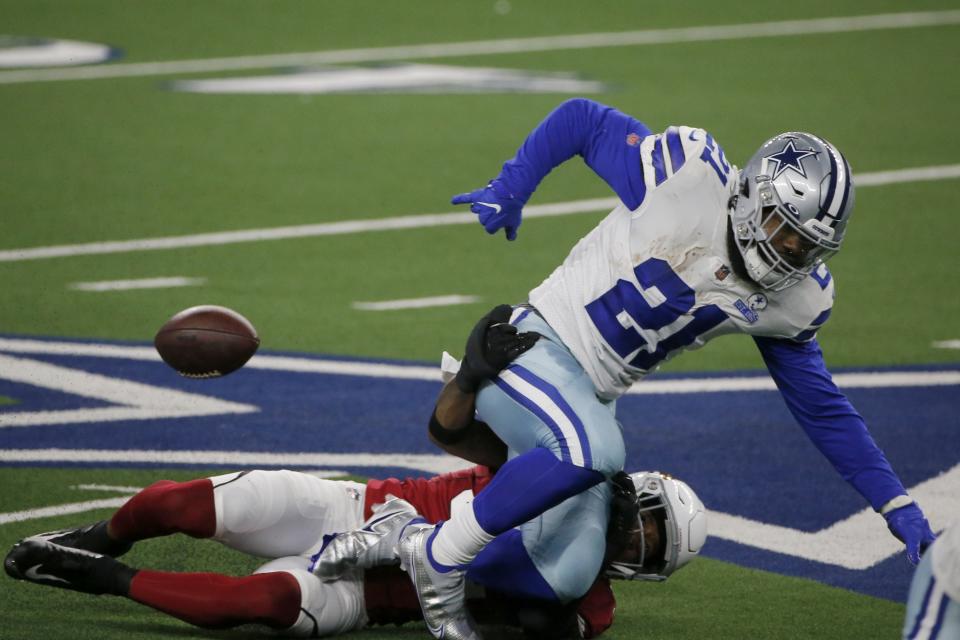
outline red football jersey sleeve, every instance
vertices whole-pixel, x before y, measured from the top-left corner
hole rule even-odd
[[[450,519],[450,501],[462,492],[469,490],[475,495],[488,484],[492,476],[490,470],[483,466],[476,466],[428,478],[408,478],[401,480],[393,477],[381,480],[371,479],[367,483],[364,507],[364,518],[369,518],[372,514],[372,506],[384,502],[387,495],[393,495],[410,502],[429,523]]]
[[[577,610],[583,638],[593,638],[601,634],[612,625],[615,613],[616,603],[615,597],[611,588],[609,579],[601,576],[595,582],[579,604]]]

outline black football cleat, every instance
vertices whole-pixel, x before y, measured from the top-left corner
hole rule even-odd
[[[63,546],[47,541],[35,539],[25,539],[14,546],[4,559],[4,568],[7,574],[14,578],[48,586],[73,590],[96,595],[104,594],[123,595],[128,594],[130,581],[136,571],[111,557],[85,550]]]
[[[103,520],[76,528],[42,533],[26,538],[30,540],[37,540],[50,542],[62,546],[85,550],[117,558],[128,552],[132,547],[134,543],[114,540],[107,535],[108,520]]]

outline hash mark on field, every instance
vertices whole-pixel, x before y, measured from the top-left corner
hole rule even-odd
[[[468,212],[455,211],[446,213],[416,214],[389,218],[354,220],[304,225],[231,231],[119,241],[109,241],[67,245],[0,250],[0,262],[10,262],[82,255],[90,255],[173,249],[188,247],[206,246],[370,232],[412,229],[476,223],[476,216]],[[960,164],[955,164],[859,174],[856,178],[858,188],[910,182],[960,178]],[[619,199],[614,197],[588,199],[528,206],[524,208],[524,219],[559,216],[608,210],[618,207]]]
[[[79,484],[77,485],[71,485],[70,488],[76,490],[106,491],[107,492],[134,493],[138,492],[143,488],[141,487],[97,484]]]
[[[207,278],[173,277],[160,277],[154,278],[106,281],[84,282],[71,283],[68,288],[80,291],[96,292],[130,290],[164,288],[170,288],[202,285],[207,282]]]
[[[933,342],[932,345],[934,348],[949,349],[960,349],[960,339],[949,340],[939,341]]]
[[[383,311],[461,305],[474,303],[481,300],[479,296],[453,294],[455,295],[440,296],[372,302],[355,302],[351,305],[354,309],[368,311]]]
[[[936,26],[960,23],[960,11],[911,12],[769,22],[581,34],[369,48],[157,62],[116,64],[90,67],[8,71],[0,73],[0,84],[29,82],[151,76],[349,63],[491,55],[543,51],[550,51],[730,40]]]

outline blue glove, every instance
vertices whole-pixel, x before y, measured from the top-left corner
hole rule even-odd
[[[521,223],[521,212],[525,202],[515,197],[497,180],[493,180],[484,188],[454,196],[451,200],[452,204],[471,204],[471,211],[478,215],[479,222],[489,234],[494,234],[501,228],[505,229],[506,238],[511,241],[516,238],[518,229]]]
[[[933,543],[936,537],[922,511],[916,503],[912,503],[889,512],[884,515],[891,533],[906,545],[907,556],[909,561],[915,566],[919,563],[921,554]]]

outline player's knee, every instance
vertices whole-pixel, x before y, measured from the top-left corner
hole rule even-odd
[[[367,622],[366,612],[363,605],[363,590],[362,581],[344,580],[325,583],[308,571],[294,568],[293,564],[285,566],[278,564],[283,558],[263,566],[258,572],[269,571],[281,571],[292,578],[298,583],[300,596],[299,603],[299,614],[294,623],[283,631],[283,635],[298,637],[323,637],[345,633],[365,626]]]
[[[248,533],[259,530],[273,523],[284,511],[288,492],[284,490],[288,480],[286,471],[271,471],[255,470],[234,480],[218,482],[218,478],[212,478],[215,489],[217,513],[217,531],[219,536]]]

